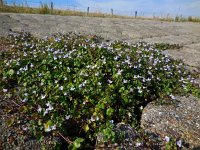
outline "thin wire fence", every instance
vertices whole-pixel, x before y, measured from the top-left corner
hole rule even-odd
[[[137,10],[121,10],[110,8],[109,9],[100,7],[96,4],[94,3],[92,4],[94,5],[85,7],[78,4],[78,0],[67,0],[61,4],[51,1],[48,0],[44,1],[40,1],[22,0],[4,0],[4,4],[12,6],[21,6],[28,7],[39,8],[42,4],[46,4],[51,8],[53,4],[53,9],[68,10],[73,11],[77,11],[84,12],[88,14],[91,13],[95,13],[111,15],[129,16],[132,17],[140,17],[159,18],[174,18],[179,15],[173,15],[168,13],[162,12],[148,12]],[[181,16],[180,14],[179,16]]]

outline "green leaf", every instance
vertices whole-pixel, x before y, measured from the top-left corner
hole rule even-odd
[[[6,73],[11,76],[14,74],[14,70],[12,69],[11,69]]]
[[[85,140],[82,138],[77,138],[73,143],[73,149],[77,149],[81,147],[81,143]]]
[[[13,96],[11,95],[13,94],[9,93],[5,95],[7,96],[5,97],[11,98]]]
[[[49,120],[44,124],[44,128],[45,132],[49,132],[49,129],[52,125],[53,127],[53,122],[50,120]]]
[[[108,108],[106,112],[106,115],[111,116],[113,114],[114,110],[113,108]]]
[[[14,121],[14,119],[12,118],[6,121],[7,126],[9,126],[9,127],[13,125]]]
[[[42,134],[38,134],[36,138],[37,138],[38,141],[42,142],[44,140],[44,136],[43,138]]]
[[[27,82],[25,82],[24,81],[23,86],[27,86]]]
[[[89,128],[88,124],[85,124],[83,128],[86,133],[89,129]]]
[[[27,110],[28,110],[26,106],[22,106],[22,108],[21,106],[19,110],[21,111],[19,112],[27,112]]]
[[[40,119],[39,118],[38,123],[39,126],[42,125],[42,120]]]

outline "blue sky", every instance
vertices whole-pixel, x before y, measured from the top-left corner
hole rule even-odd
[[[200,17],[200,0],[63,0],[11,0],[7,0],[8,4],[13,2],[18,3],[26,3],[30,6],[34,5],[35,6],[39,5],[41,3],[39,2],[48,3],[53,2],[55,7],[60,8],[64,8],[62,9],[68,8],[80,10],[86,10],[89,5],[91,11],[102,12],[110,12],[111,8],[114,10],[114,13],[122,14],[133,15],[136,10],[138,11],[138,15],[153,16],[153,14],[160,16],[162,15],[165,16],[168,14],[171,16],[182,15],[187,17],[188,16],[195,16]]]

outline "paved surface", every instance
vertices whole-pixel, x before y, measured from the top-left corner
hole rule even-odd
[[[166,136],[180,138],[184,139],[186,143],[189,143],[189,148],[184,147],[180,149],[183,150],[200,150],[200,101],[199,99],[192,96],[186,97],[179,96],[175,96],[176,100],[173,101],[176,102],[176,106],[174,105],[165,104],[161,105],[158,105],[154,102],[149,103],[144,109],[142,113],[141,122],[141,126],[146,132],[153,133],[159,135],[164,138]],[[164,146],[163,149],[165,149]]]
[[[10,28],[14,31],[29,31],[33,34],[39,37],[43,37],[49,35],[53,33],[60,32],[66,33],[67,32],[74,31],[87,34],[93,34],[101,36],[106,39],[115,40],[122,40],[130,42],[143,41],[160,43],[159,42],[184,45],[182,50],[167,51],[167,53],[178,59],[183,59],[185,63],[191,66],[196,67],[200,66],[200,23],[178,22],[166,22],[149,20],[131,19],[109,18],[80,17],[74,16],[60,16],[44,15],[22,14],[10,14],[0,13],[0,36],[4,36],[8,34]]]

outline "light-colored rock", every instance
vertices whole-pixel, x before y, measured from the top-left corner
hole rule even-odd
[[[200,103],[199,99],[192,96],[187,97],[183,97],[177,96],[175,101],[175,105],[168,104],[167,106],[166,104],[160,105],[156,105],[155,102],[151,103],[150,103],[144,108],[141,119],[141,127],[146,131],[150,133],[154,133],[161,136],[161,137],[170,136],[177,138],[181,138],[185,140],[185,142],[189,144],[190,148],[194,148],[200,146]]]

